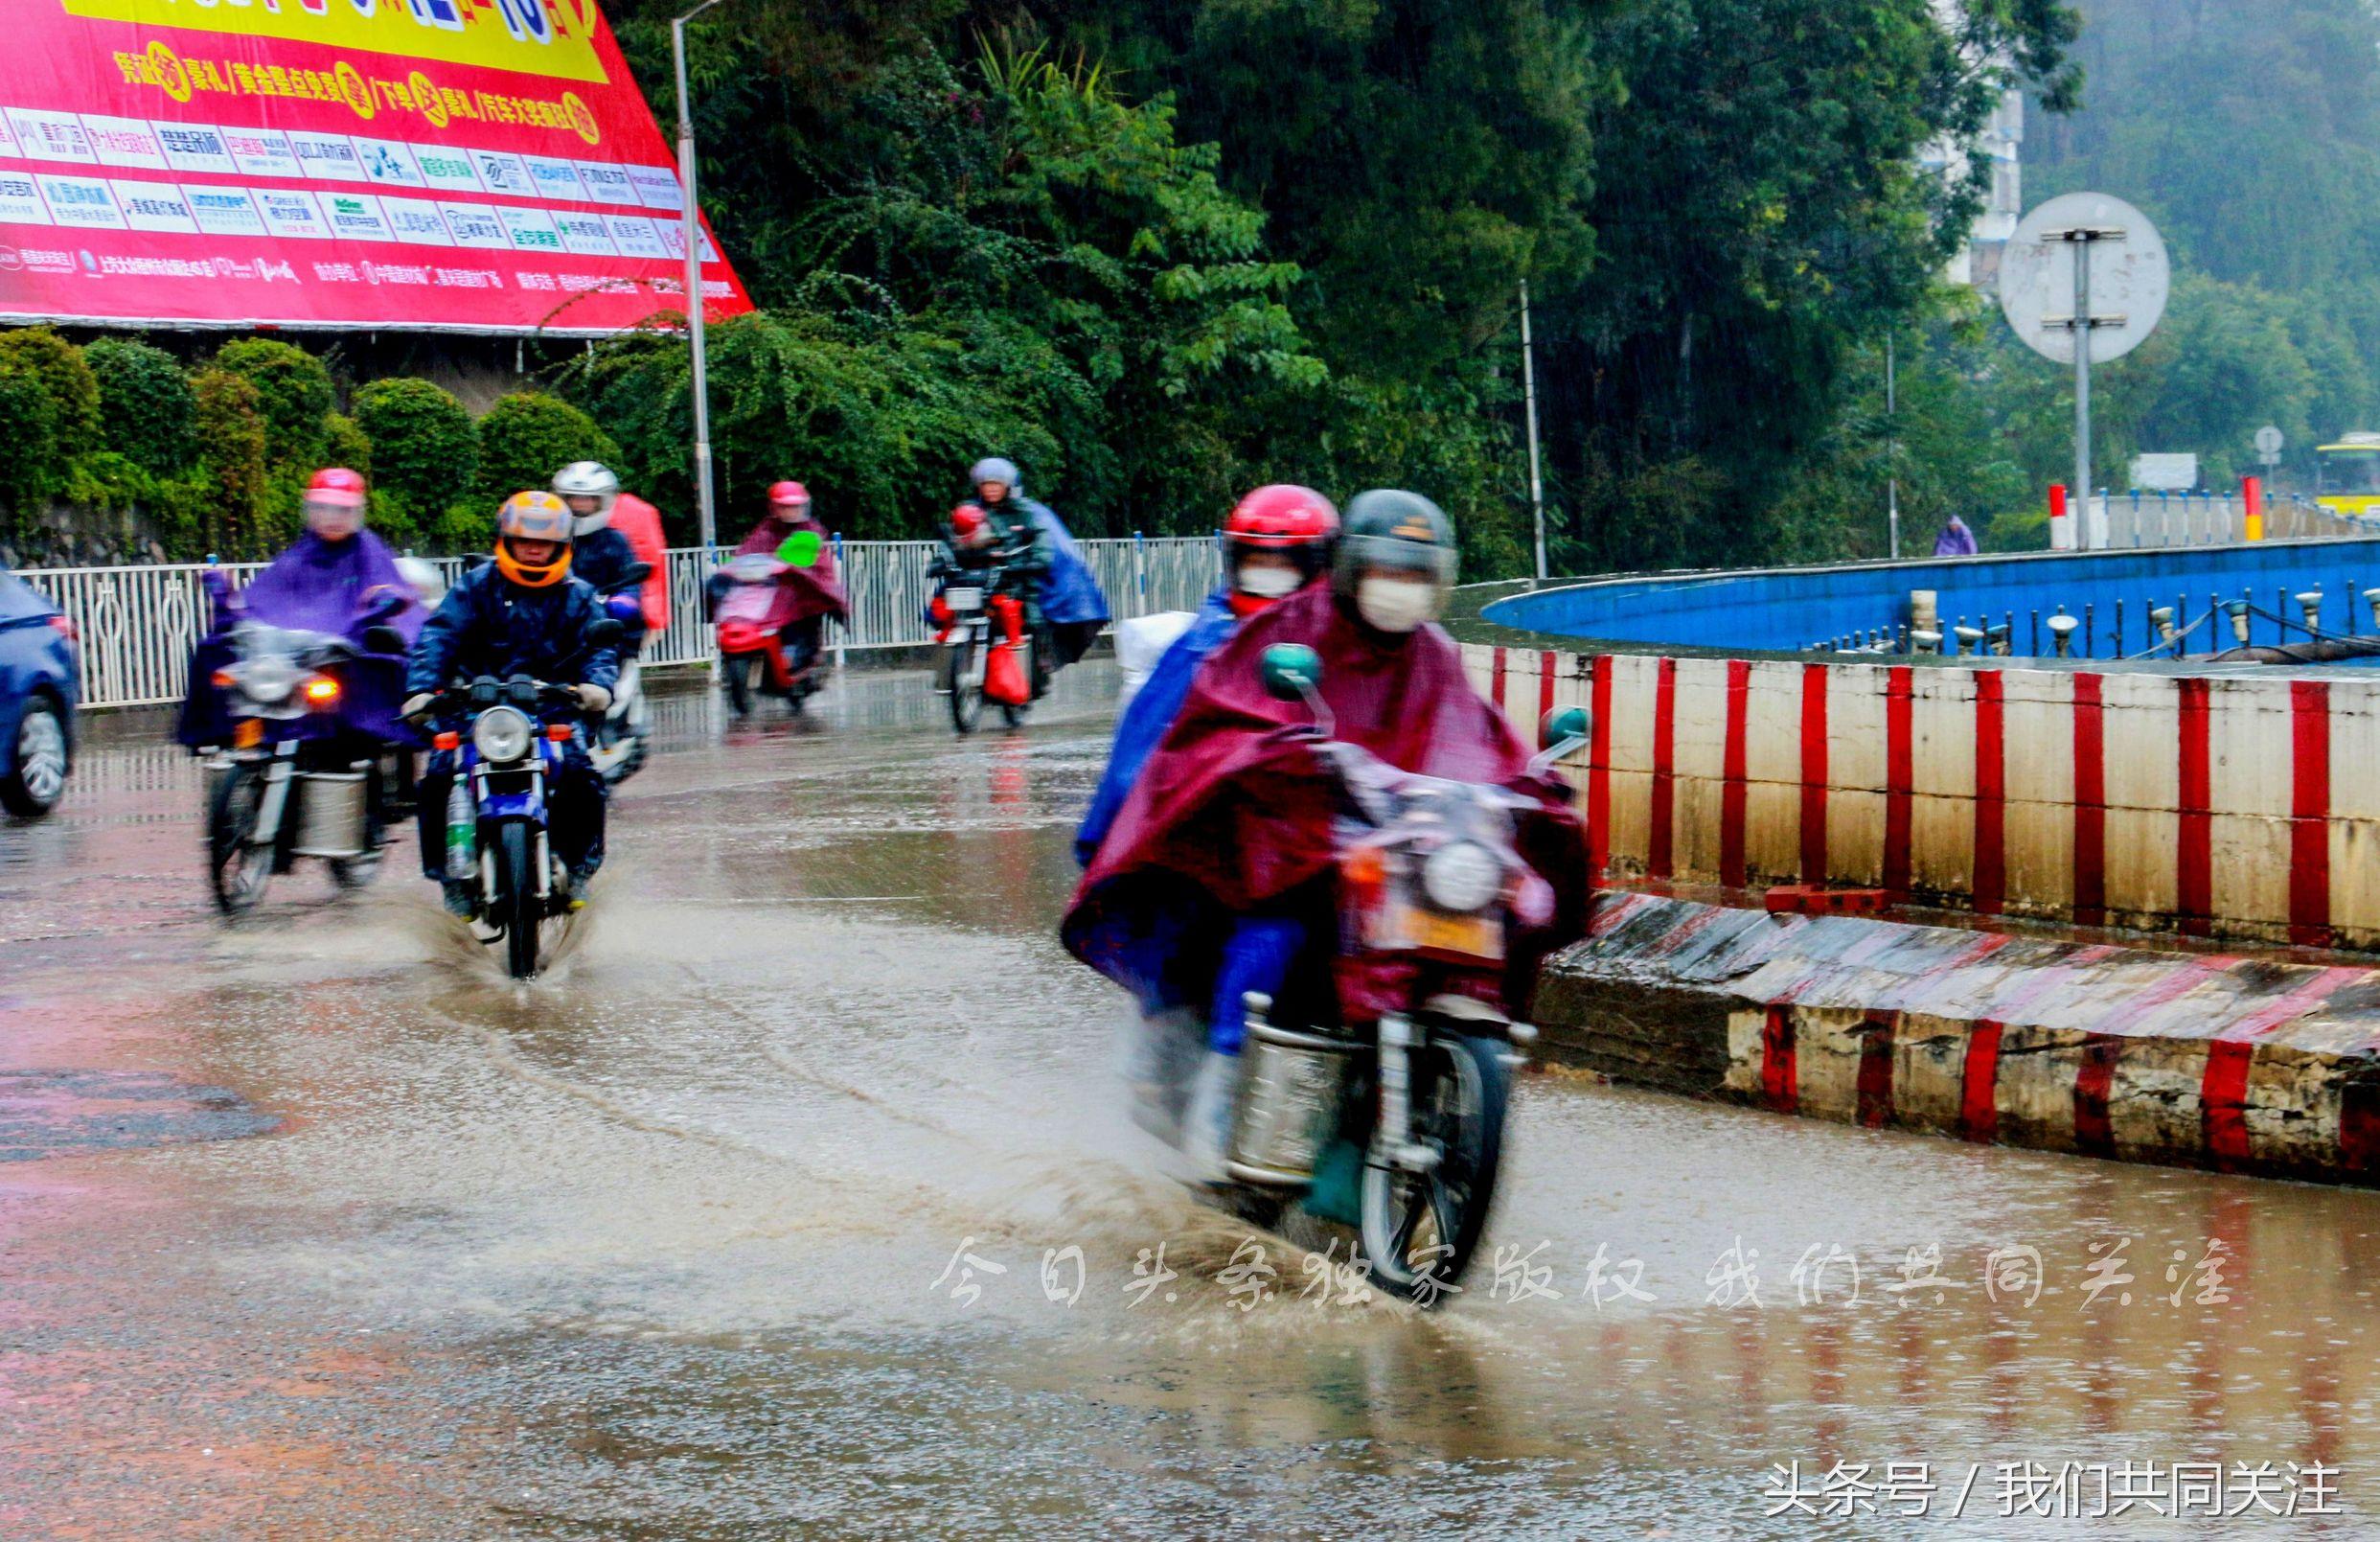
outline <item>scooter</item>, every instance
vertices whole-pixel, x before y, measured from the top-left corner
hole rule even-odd
[[[1269,1225],[1291,1206],[1356,1229],[1371,1282],[1391,1294],[1432,1305],[1474,1260],[1494,1197],[1512,1074],[1537,1038],[1533,1025],[1512,1020],[1501,1000],[1513,927],[1545,922],[1555,904],[1552,888],[1520,855],[1515,822],[1544,805],[1507,788],[1407,773],[1332,735],[1332,718],[1317,690],[1322,665],[1312,648],[1281,643],[1264,651],[1264,685],[1277,700],[1305,700],[1316,723],[1310,745],[1344,794],[1334,828],[1342,961],[1389,981],[1404,1003],[1368,1024],[1281,1020],[1270,998],[1251,991],[1224,1162],[1226,1203]],[[1547,715],[1534,774],[1585,743],[1588,714],[1576,707]]]
[[[935,690],[948,697],[953,729],[964,736],[975,730],[986,700],[995,702],[1007,726],[1020,727],[1035,693],[1034,641],[1022,623],[1022,603],[998,591],[1003,566],[996,557],[991,564],[980,568],[945,564],[937,572],[945,583],[933,609],[933,617],[940,625]]]
[[[792,716],[802,715],[808,699],[821,687],[815,676],[821,651],[810,636],[772,624],[769,618],[777,603],[778,580],[792,564],[766,553],[751,553],[732,559],[719,570],[726,585],[714,611],[722,679],[734,716],[746,719],[764,695],[784,701]]]

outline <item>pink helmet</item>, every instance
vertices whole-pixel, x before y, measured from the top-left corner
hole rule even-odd
[[[767,493],[767,500],[772,506],[785,505],[806,506],[812,501],[804,485],[797,481],[780,480],[771,485]]]
[[[304,501],[335,507],[360,508],[367,502],[366,482],[361,474],[350,469],[334,467],[317,471],[310,479],[305,494]]]

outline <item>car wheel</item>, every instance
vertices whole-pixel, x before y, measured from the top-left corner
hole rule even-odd
[[[16,730],[9,771],[0,776],[0,806],[20,817],[35,817],[48,814],[62,797],[69,766],[68,742],[64,721],[57,704],[45,695],[34,695],[29,698]]]

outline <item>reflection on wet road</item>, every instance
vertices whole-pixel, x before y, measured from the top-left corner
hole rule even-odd
[[[561,967],[517,989],[449,927],[403,853],[361,897],[301,870],[236,928],[205,908],[193,769],[124,723],[105,725],[58,819],[0,829],[0,1536],[649,1538],[989,1533],[1796,1536],[1842,1528],[1779,1507],[1773,1463],[1829,1464],[1928,1462],[1929,1518],[1859,1517],[1871,1535],[2063,1536],[2091,1522],[2003,1518],[2000,1463],[2325,1463],[2339,1469],[2339,1519],[2284,1523],[2290,1534],[2367,1534],[2380,1497],[2372,1272],[2380,1196],[1991,1150],[1614,1092],[1558,1074],[1526,1080],[1490,1260],[1440,1314],[1344,1302],[1295,1240],[1247,1235],[1189,1202],[1120,1111],[1109,1043],[1118,1001],[1052,939],[1071,874],[1066,837],[1100,765],[1112,676],[1086,665],[1023,732],[955,740],[919,676],[851,676],[812,723],[726,731],[698,696],[661,702],[665,750],[615,803],[611,865]],[[2165,1535],[2140,1505],[2130,1534]]]

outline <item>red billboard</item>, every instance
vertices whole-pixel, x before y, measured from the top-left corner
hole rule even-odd
[[[0,58],[0,320],[606,334],[683,306],[682,198],[671,153],[594,0],[4,0],[11,35]],[[702,288],[712,316],[750,309],[742,282],[706,238]]]

